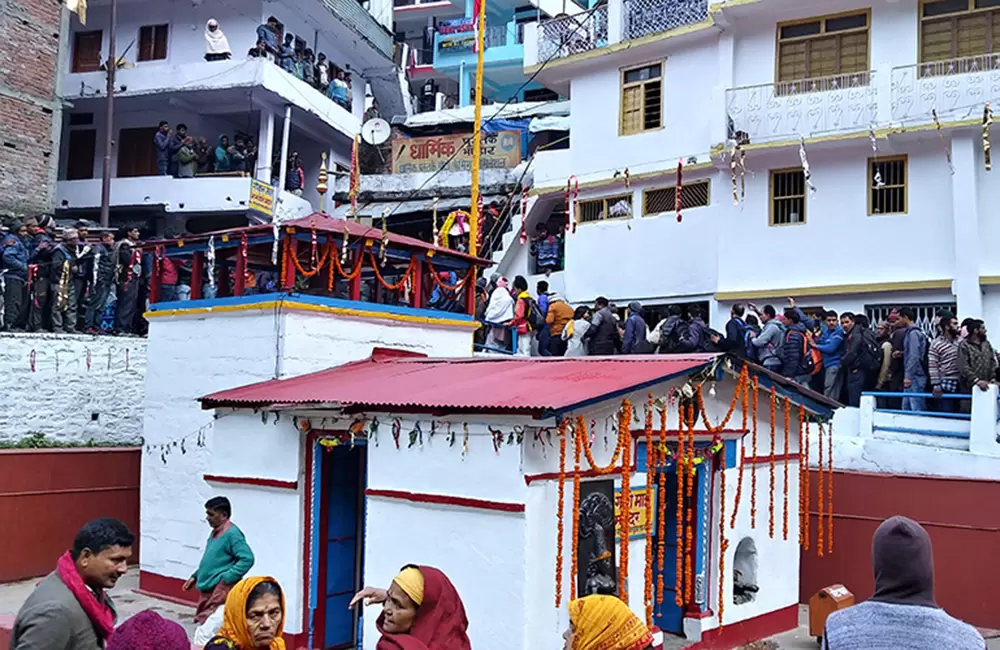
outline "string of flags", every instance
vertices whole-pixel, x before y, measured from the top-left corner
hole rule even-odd
[[[65,353],[61,354],[59,350],[43,350],[31,349],[27,359],[30,372],[34,373],[50,369],[57,373],[74,365],[78,367],[85,367],[87,372],[97,371],[103,369],[107,372],[111,372],[116,368],[122,373],[131,371],[131,348],[118,349],[114,346],[109,346],[105,360],[103,354],[99,358],[88,346],[82,356]],[[51,367],[47,367],[51,361]]]

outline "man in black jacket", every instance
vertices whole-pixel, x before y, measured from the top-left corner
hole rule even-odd
[[[726,336],[719,344],[722,349],[726,351],[741,357],[746,357],[746,339],[747,325],[743,318],[745,313],[745,307],[741,304],[735,304],[731,310],[731,319],[727,322],[725,330]]]
[[[792,379],[804,386],[808,386],[811,374],[803,372],[803,359],[806,349],[806,342],[807,328],[806,324],[802,323],[801,312],[793,308],[787,308],[784,313],[788,326],[781,348],[782,366],[781,374]]]
[[[589,356],[614,355],[620,337],[618,326],[613,314],[610,309],[608,299],[604,297],[598,297],[595,301],[595,307],[590,327],[584,337],[589,343]]]
[[[844,382],[847,398],[846,405],[856,407],[860,406],[860,397],[866,383],[867,373],[863,363],[863,347],[864,337],[862,328],[857,326],[855,315],[850,312],[843,312],[840,318],[841,326],[845,333],[844,352],[840,364],[841,372],[845,377]]]
[[[94,249],[92,266],[93,274],[91,291],[88,296],[85,320],[85,328],[88,333],[95,334],[100,332],[104,313],[111,289],[115,281],[116,259],[114,252],[114,233],[106,232],[101,235],[101,244]]]

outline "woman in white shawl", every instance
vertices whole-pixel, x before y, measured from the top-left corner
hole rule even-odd
[[[489,323],[505,323],[514,318],[514,300],[508,289],[508,281],[505,277],[501,277],[496,280],[496,286],[491,295],[485,313],[485,320]],[[511,350],[511,338],[510,327],[492,327],[489,332],[486,343],[487,347],[499,350]]]
[[[218,23],[214,18],[207,21],[205,32],[206,48],[204,60],[211,62],[230,59],[232,55],[228,40]]]
[[[584,305],[576,308],[573,319],[565,326],[561,335],[562,339],[567,342],[567,349],[564,357],[570,357],[587,356],[588,352],[586,342],[584,338],[591,325],[590,320],[590,309]]]

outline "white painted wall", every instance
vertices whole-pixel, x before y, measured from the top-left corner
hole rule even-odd
[[[0,390],[0,442],[15,442],[32,433],[43,433],[47,439],[62,443],[85,444],[91,441],[100,444],[140,445],[142,440],[142,408],[146,367],[146,341],[142,339],[53,334],[4,334],[0,335]]]

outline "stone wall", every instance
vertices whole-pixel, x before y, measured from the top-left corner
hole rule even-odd
[[[0,443],[16,442],[31,434],[42,434],[49,440],[70,444],[138,444],[142,436],[142,415],[146,361],[146,341],[142,338],[46,334],[0,334]]]

